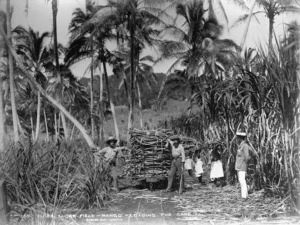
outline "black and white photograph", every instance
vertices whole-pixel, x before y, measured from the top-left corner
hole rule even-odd
[[[300,0],[0,0],[0,225],[224,225],[285,225],[300,224]]]

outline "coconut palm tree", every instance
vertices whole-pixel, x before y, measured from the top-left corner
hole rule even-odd
[[[30,27],[28,31],[25,28],[18,26],[13,31],[16,35],[15,39],[16,41],[15,47],[19,55],[22,55],[23,59],[28,65],[28,69],[33,70],[35,74],[35,78],[41,86],[45,89],[45,87],[47,80],[43,72],[45,70],[44,65],[52,61],[52,57],[47,49],[46,41],[49,36],[49,32],[45,32],[40,35],[39,36],[39,32],[34,32]],[[37,141],[38,139],[40,129],[41,97],[40,93],[38,92],[37,114],[36,125],[36,129],[34,137],[34,141]]]
[[[184,19],[184,25],[182,29],[175,25],[169,26],[163,31],[166,34],[176,37],[176,40],[170,40],[162,41],[160,47],[161,59],[176,58],[176,60],[172,66],[168,70],[167,75],[171,74],[176,69],[182,67],[186,69],[186,74],[187,78],[202,76],[204,74],[216,76],[220,76],[219,71],[224,71],[230,67],[236,58],[236,51],[240,48],[231,40],[226,39],[222,40],[219,39],[222,31],[222,27],[215,18],[208,18],[207,12],[204,8],[202,1],[190,1],[184,4],[181,3],[176,6],[176,13]],[[158,98],[160,98],[164,86],[163,82]]]
[[[65,61],[69,64],[73,63],[88,57],[92,56],[92,62],[90,66],[91,70],[98,65],[100,68],[101,62],[104,70],[104,78],[108,95],[108,101],[110,105],[112,111],[115,128],[116,136],[119,140],[119,131],[115,114],[113,102],[111,98],[111,95],[108,81],[107,64],[110,60],[111,54],[105,45],[106,41],[115,38],[112,34],[110,26],[105,26],[101,24],[96,25],[90,24],[87,26],[83,26],[84,22],[87,22],[93,15],[97,13],[98,7],[93,8],[92,5],[88,7],[89,11],[89,14],[85,14],[81,9],[76,9],[70,26],[70,30],[72,35],[70,45],[66,54]],[[103,100],[103,88],[101,88],[100,93],[100,102],[101,110],[100,114],[101,122],[100,126],[103,127],[103,122],[104,116],[102,115],[104,107]],[[103,87],[102,81],[104,79],[100,78],[100,87]],[[94,56],[96,60],[93,60]]]
[[[130,77],[129,87],[130,99],[130,108],[129,113],[128,128],[131,128],[133,123],[133,111],[135,95],[135,88],[136,74],[139,56],[139,48],[141,43],[144,42],[151,43],[149,38],[149,32],[151,29],[150,24],[162,24],[161,20],[158,16],[162,11],[158,8],[153,7],[157,5],[161,6],[167,1],[133,0],[127,0],[123,1],[117,0],[110,0],[107,5],[97,12],[94,16],[88,23],[97,24],[104,24],[109,27],[109,25],[115,29],[117,36],[121,33],[124,37],[124,44],[128,44],[130,51],[130,70],[131,68]]]
[[[59,69],[59,55],[58,50],[57,31],[57,21],[58,5],[58,1],[56,0],[52,0],[52,12],[53,32],[53,40],[54,58],[56,69],[56,71],[55,72],[57,77],[58,83],[61,86],[58,86],[56,98],[57,98],[58,102],[60,102],[63,104],[62,100],[63,92],[63,85],[62,80]],[[64,131],[64,136],[66,140],[68,140],[69,134],[68,127],[67,129],[67,124],[65,118],[65,116],[62,112],[60,116],[61,118]],[[46,0],[49,1],[51,0]]]
[[[91,18],[91,17],[96,11],[91,1],[86,1],[85,13],[78,7],[73,13],[73,17],[70,24],[69,29],[71,34],[70,43],[70,47],[67,54],[69,54],[65,57],[65,61],[68,61],[69,65],[80,59],[87,57],[91,57],[91,63],[89,67],[91,72],[90,87],[90,106],[91,124],[92,138],[96,137],[95,136],[94,131],[95,122],[94,117],[94,95],[93,97],[94,89],[94,57],[95,51],[93,45],[93,38],[88,38],[81,35],[89,35],[90,37],[90,32],[86,31],[82,31],[81,28],[84,22]]]
[[[24,75],[33,86],[36,89],[50,102],[53,106],[57,108],[76,126],[83,136],[90,148],[96,148],[96,147],[93,142],[93,141],[88,135],[86,131],[82,125],[58,102],[48,94],[46,92],[36,81],[27,70],[24,66],[22,62],[16,52],[13,48],[6,36],[4,29],[0,25],[0,33],[4,39],[6,44],[9,49],[9,50],[19,66],[20,69]]]
[[[299,13],[300,11],[300,7],[297,6],[296,1],[292,0],[291,1],[273,0],[254,0],[251,9],[250,13],[242,16],[234,23],[237,24],[243,21],[248,20],[247,26],[246,26],[245,30],[247,31],[250,23],[251,17],[260,14],[265,14],[269,21],[269,35],[268,42],[269,50],[273,49],[272,48],[272,41],[274,33],[274,24],[276,16],[287,13]],[[263,10],[255,11],[254,13],[254,6],[256,5]]]
[[[138,64],[137,68],[136,79],[137,93],[139,109],[140,119],[140,126],[143,130],[142,101],[142,86],[147,86],[150,90],[152,89],[151,85],[153,82],[156,83],[156,77],[153,71],[153,67],[148,64],[153,64],[155,61],[153,57],[148,55],[142,57],[138,60]],[[128,84],[130,72],[130,50],[126,49],[122,49],[118,48],[121,50],[113,52],[115,56],[113,59],[112,63],[114,67],[113,71],[115,75],[119,77],[121,81],[119,87],[120,88],[124,85],[125,93],[127,94],[127,98],[130,99],[128,89]],[[130,102],[129,100],[128,104],[129,106]]]

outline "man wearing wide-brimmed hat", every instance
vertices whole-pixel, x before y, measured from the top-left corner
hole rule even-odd
[[[172,153],[171,168],[169,172],[168,181],[168,185],[166,190],[164,191],[166,192],[170,192],[172,187],[173,182],[176,171],[177,171],[179,175],[182,175],[183,170],[185,161],[185,154],[183,146],[180,143],[180,137],[177,135],[173,135],[167,141],[166,147],[169,148],[171,148]],[[182,179],[183,184],[182,185],[184,188],[184,179]]]
[[[97,149],[98,151],[94,154],[96,157],[103,156],[107,167],[110,167],[111,173],[111,175],[113,179],[113,189],[118,192],[119,191],[118,182],[118,176],[117,172],[116,161],[118,156],[122,156],[122,150],[126,148],[124,147],[116,147],[117,140],[116,138],[111,136],[106,140],[106,143],[108,146],[102,149],[101,150],[98,146]]]
[[[242,200],[247,200],[248,194],[247,186],[245,176],[246,178],[247,167],[247,163],[250,158],[249,151],[250,148],[249,145],[246,140],[246,136],[247,136],[245,131],[238,131],[236,134],[238,141],[239,146],[237,152],[235,166],[235,170],[237,171],[238,177],[239,182],[241,187],[241,194]]]

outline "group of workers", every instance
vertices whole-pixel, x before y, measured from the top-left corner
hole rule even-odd
[[[168,184],[165,192],[171,192],[176,172],[181,176],[183,176],[183,170],[187,169],[190,176],[194,176],[198,178],[199,183],[205,184],[202,179],[203,173],[203,161],[201,158],[201,150],[196,150],[193,158],[189,155],[186,157],[184,148],[178,135],[175,135],[168,139],[165,147],[170,149],[172,157],[170,170],[168,173]],[[245,132],[237,132],[236,134],[238,142],[238,147],[235,164],[235,170],[237,171],[238,179],[241,189],[241,196],[243,201],[247,200],[248,194],[246,179],[247,163],[250,158],[249,153],[250,148],[247,140]],[[118,176],[116,162],[118,156],[122,155],[122,151],[127,147],[116,147],[117,139],[113,137],[109,137],[106,142],[108,146],[102,149],[98,147],[95,156],[99,157],[103,156],[105,164],[105,166],[110,168],[112,179],[113,177],[113,189],[118,192],[119,191],[118,180]],[[222,150],[222,146],[218,145],[211,153],[210,168],[210,176],[211,182],[213,182],[217,185],[218,181],[222,181],[224,175],[221,157]],[[184,191],[184,179],[181,180],[183,188],[179,190],[180,194]]]

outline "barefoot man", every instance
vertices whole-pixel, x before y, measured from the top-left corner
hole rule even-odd
[[[173,182],[176,172],[177,171],[180,176],[183,176],[183,171],[185,160],[185,154],[183,146],[180,144],[180,140],[179,136],[175,135],[168,139],[167,141],[166,148],[171,148],[172,153],[171,168],[169,172],[168,181],[168,186],[165,192],[171,192],[171,190]],[[184,187],[184,179],[180,179],[182,183],[182,187]],[[183,190],[179,190],[180,194],[181,194]]]

